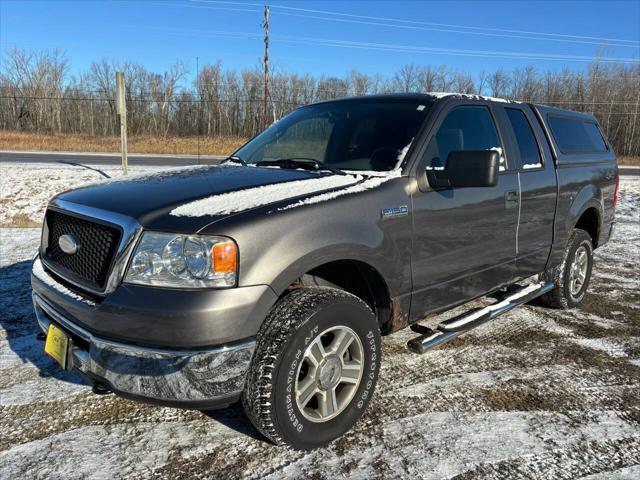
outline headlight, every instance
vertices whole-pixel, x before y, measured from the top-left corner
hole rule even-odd
[[[198,235],[187,235],[145,232],[135,250],[124,280],[126,283],[183,288],[229,287],[236,286],[237,274],[238,248],[234,241],[225,237]]]

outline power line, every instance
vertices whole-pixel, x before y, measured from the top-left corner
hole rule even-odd
[[[582,61],[598,61],[604,63],[617,63],[622,64],[631,63],[635,64],[640,62],[639,58],[627,57],[606,57],[575,55],[563,55],[540,52],[531,53],[525,52],[490,51],[467,49],[457,49],[376,43],[351,41],[336,39],[274,35],[271,37],[277,41],[283,42],[334,47],[408,53],[416,53],[461,56],[517,59],[538,60]],[[261,34],[249,32],[233,32],[210,30],[178,29],[165,29],[164,32],[170,34],[202,37],[211,36],[217,36],[233,38],[259,38]],[[133,27],[155,29],[142,25],[129,25]]]
[[[378,26],[403,29],[429,31],[470,35],[495,37],[524,39],[542,41],[550,41],[581,44],[587,44],[614,47],[624,47],[638,49],[640,46],[620,43],[607,43],[595,41],[565,39],[557,38],[536,37],[529,35],[521,35],[505,33],[494,33],[471,31],[457,30],[448,28],[428,27],[409,25],[401,25],[377,22],[371,21],[324,17],[313,15],[299,14],[287,12],[278,12],[279,15],[284,15],[288,16],[337,22]]]
[[[544,41],[552,41],[569,43],[599,45],[604,46],[617,47],[640,48],[639,46],[622,43],[612,43],[608,40],[606,41],[580,40],[576,39],[533,36],[533,34],[494,33],[446,28],[447,25],[434,24],[430,27],[425,26],[388,23],[390,21],[398,22],[421,23],[403,20],[391,19],[387,19],[383,17],[373,17],[349,15],[349,17],[378,19],[381,21],[359,20],[351,18],[339,18],[280,11],[279,15],[345,23],[370,25],[403,29],[440,32],[484,36],[507,38],[514,38]],[[183,6],[190,7],[203,8],[215,10],[228,10],[255,13],[260,11],[252,9],[233,9],[217,6],[164,4],[150,3],[154,5],[174,6],[177,7]],[[274,6],[274,8],[281,8],[291,10],[318,12],[322,15],[347,15],[334,12],[318,11],[310,9],[301,9],[292,7]],[[457,28],[482,28],[476,27],[454,26]],[[201,2],[204,3],[218,3],[216,2]],[[258,5],[256,4],[242,4],[245,5]]]
[[[521,34],[528,35],[535,35],[562,38],[571,38],[585,40],[596,40],[602,42],[615,42],[636,44],[640,45],[640,41],[624,39],[588,36],[545,32],[486,27],[430,22],[384,17],[353,14],[326,10],[322,10],[288,6],[282,5],[270,5],[271,8],[278,9],[344,17],[353,18],[420,25],[457,28]],[[249,6],[260,6],[260,4],[218,0],[190,0],[194,3],[217,4],[225,4]]]
[[[337,47],[413,53],[445,54],[449,55],[522,59],[530,59],[573,61],[597,61],[607,63],[640,63],[640,59],[624,57],[598,57],[578,55],[566,55],[539,53],[492,51],[465,49],[437,48],[433,47],[421,47],[409,45],[390,44],[329,39],[321,38],[275,35],[272,37],[278,41]]]

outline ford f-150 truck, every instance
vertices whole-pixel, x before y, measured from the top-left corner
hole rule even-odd
[[[51,199],[44,220],[41,245],[32,265],[33,302],[47,352],[66,369],[77,369],[93,382],[94,390],[154,403],[202,409],[225,406],[241,400],[250,420],[269,440],[304,450],[324,445],[347,431],[362,415],[373,394],[381,362],[381,336],[410,326],[417,334],[407,347],[419,354],[536,297],[553,308],[573,308],[584,298],[590,280],[594,250],[609,240],[613,229],[618,177],[615,155],[593,115],[542,106],[461,94],[398,94],[343,99],[300,107],[262,132],[219,165],[196,166],[113,180],[63,193]],[[485,305],[446,319],[431,330],[417,321],[486,296]]]

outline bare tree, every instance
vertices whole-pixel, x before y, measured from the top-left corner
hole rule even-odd
[[[5,53],[0,71],[0,129],[18,131],[50,133],[79,133],[93,135],[116,135],[115,71],[124,71],[127,85],[128,123],[131,135],[153,135],[163,137],[171,135],[252,136],[261,129],[263,78],[261,66],[240,70],[225,69],[220,62],[202,66],[195,79],[188,83],[188,68],[179,59],[165,72],[152,72],[140,64],[127,61],[119,63],[104,58],[92,63],[87,71],[69,78],[67,57],[58,50],[35,52],[13,48]],[[351,95],[397,92],[457,91],[463,93],[485,94],[536,103],[544,103],[592,113],[596,115],[617,152],[623,155],[640,155],[640,67],[636,65],[614,65],[595,62],[583,71],[564,70],[539,73],[532,66],[492,72],[481,71],[474,80],[468,73],[444,67],[406,65],[390,76],[367,75],[352,69],[345,77],[300,75],[273,68],[269,100],[270,115],[277,119],[301,105]]]

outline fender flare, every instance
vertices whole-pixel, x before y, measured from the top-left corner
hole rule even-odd
[[[602,202],[602,194],[600,190],[592,184],[588,184],[582,188],[573,200],[569,209],[565,222],[565,228],[566,236],[568,237],[570,233],[575,227],[581,217],[587,210],[592,208],[596,211],[598,219],[598,231],[601,229],[604,209]]]

